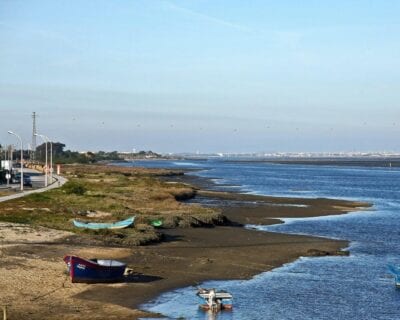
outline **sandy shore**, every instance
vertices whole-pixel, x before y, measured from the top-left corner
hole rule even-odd
[[[301,256],[341,254],[340,250],[349,244],[345,241],[340,241],[314,237],[279,234],[243,229],[242,224],[267,224],[279,222],[278,218],[289,217],[304,217],[340,214],[368,207],[365,203],[324,199],[299,199],[267,197],[198,190],[198,198],[212,199],[221,206],[223,213],[230,221],[230,225],[207,228],[180,228],[163,230],[164,242],[152,245],[129,248],[115,248],[85,245],[74,240],[74,234],[42,228],[34,229],[26,226],[5,224],[0,225],[0,305],[8,305],[8,319],[133,319],[148,316],[146,312],[140,311],[137,307],[164,292],[179,287],[193,285],[205,280],[216,279],[247,279],[255,275],[294,260]],[[112,258],[124,261],[135,271],[128,282],[113,284],[72,284],[67,276],[65,265],[61,258],[66,254],[77,254],[85,257]]]

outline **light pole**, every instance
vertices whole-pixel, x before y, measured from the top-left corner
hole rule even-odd
[[[10,177],[13,173],[13,146],[11,143],[9,146],[9,169]]]
[[[9,146],[9,156],[11,169],[12,171],[13,156],[13,146],[11,143]]]
[[[35,133],[35,136],[37,136],[41,137],[45,144],[45,187],[47,187],[48,183],[48,178],[47,169],[48,171],[47,165],[48,167],[47,156],[48,153],[47,148],[47,144],[46,137],[43,135]]]
[[[22,140],[20,136],[11,131],[8,131],[8,133],[15,136],[19,139],[20,143],[21,154],[20,155],[20,163],[21,167],[20,170],[20,175],[21,191],[23,191],[23,187],[24,183],[23,178],[23,144]]]
[[[4,149],[5,154],[5,158],[7,165],[7,171],[6,175],[7,183],[7,188],[8,188],[10,183],[10,179],[12,171],[10,167],[11,161],[9,159],[10,154],[9,151],[10,147],[8,144],[5,150]]]
[[[54,183],[53,182],[53,161],[52,152],[53,154],[52,149],[52,140],[51,142],[50,140],[46,135],[45,138],[46,138],[48,142],[50,142],[50,184]]]

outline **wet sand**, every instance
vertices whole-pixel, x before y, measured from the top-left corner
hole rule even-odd
[[[54,231],[41,229],[38,236],[38,230],[25,230],[24,241],[9,240],[6,230],[1,234],[0,245],[0,305],[8,305],[9,319],[133,319],[148,316],[146,312],[140,311],[139,306],[164,292],[179,287],[195,285],[204,280],[219,279],[248,279],[257,274],[267,271],[303,256],[343,254],[340,250],[348,245],[348,242],[315,237],[280,234],[244,229],[243,224],[267,224],[279,222],[276,218],[291,217],[303,217],[339,214],[367,208],[368,204],[348,201],[324,199],[298,199],[255,196],[236,193],[214,192],[197,190],[198,200],[206,199],[215,201],[229,221],[227,225],[210,228],[180,228],[163,230],[164,241],[158,244],[129,248],[115,248],[95,246],[85,246],[71,235],[62,235],[56,240],[52,241],[46,234]],[[127,262],[133,273],[124,283],[110,284],[72,284],[65,272],[65,265],[61,258],[66,254],[77,254],[85,257],[112,258]],[[25,240],[30,238],[31,233],[37,234],[31,241]],[[44,241],[39,241],[36,237],[43,237]]]

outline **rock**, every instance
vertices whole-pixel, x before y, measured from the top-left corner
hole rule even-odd
[[[349,256],[349,251],[335,250],[337,251],[328,251],[316,249],[309,249],[307,252],[306,256],[314,257],[327,256]]]

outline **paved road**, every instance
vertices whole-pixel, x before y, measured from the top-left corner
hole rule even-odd
[[[44,187],[37,189],[21,192],[11,195],[0,197],[0,202],[2,202],[18,198],[34,193],[39,193],[47,191],[56,188],[60,187],[65,184],[68,180],[64,177],[53,174],[53,178],[54,182],[46,187]],[[30,175],[32,174],[31,178],[33,186],[34,186],[38,183],[42,184],[43,186],[44,180],[44,176],[42,175],[36,175],[37,171],[26,169],[24,170],[29,170],[28,174]]]

